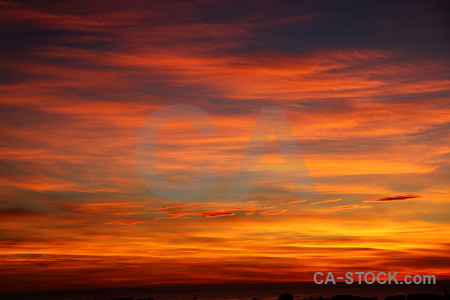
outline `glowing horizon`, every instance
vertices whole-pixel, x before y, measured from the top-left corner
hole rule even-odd
[[[439,280],[450,279],[450,180],[450,100],[450,68],[447,35],[438,8],[424,1],[399,7],[386,1],[359,4],[344,12],[343,6],[314,3],[278,4],[274,1],[217,3],[213,1],[135,1],[119,4],[101,0],[64,2],[22,2],[2,0],[2,22],[8,42],[3,52],[4,79],[0,87],[2,112],[0,231],[1,255],[0,292],[10,292],[159,284],[273,281],[311,281],[315,271],[397,271],[401,273],[436,274]],[[320,199],[315,202],[294,196],[291,184],[268,177],[255,182],[245,201],[224,201],[233,175],[238,169],[262,106],[283,106]],[[136,147],[139,130],[151,113],[163,106],[180,103],[198,107],[209,114],[218,130],[208,135],[198,135],[190,123],[180,121],[167,124],[162,130],[157,151],[160,169],[169,178],[181,181],[196,173],[198,166],[209,166],[222,178],[200,199],[189,201],[170,201],[158,198],[147,189],[136,168]],[[264,162],[281,162],[276,141],[265,150]],[[279,172],[296,172],[286,167]]]

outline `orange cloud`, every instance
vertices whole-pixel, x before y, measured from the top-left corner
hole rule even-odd
[[[327,211],[344,210],[350,209],[363,208],[370,208],[373,206],[366,206],[358,205],[354,204],[356,205],[349,205],[334,207],[332,207],[320,209],[317,211]]]
[[[128,4],[96,0],[88,1],[24,2],[0,1],[2,22],[8,41],[2,53],[5,79],[0,85],[2,116],[0,123],[0,249],[0,279],[6,291],[68,289],[151,284],[206,283],[262,281],[308,281],[315,270],[346,271],[348,266],[369,271],[394,267],[405,273],[418,270],[448,278],[449,188],[449,62],[444,56],[412,53],[411,45],[399,47],[377,44],[375,35],[369,44],[353,36],[310,39],[311,28],[320,29],[322,20],[331,20],[327,12],[295,6],[294,10],[265,2],[254,9],[209,1],[179,2],[132,1]],[[254,180],[245,201],[225,201],[248,144],[260,110],[263,105],[283,105],[318,195],[297,195],[294,183],[275,177],[299,171],[289,167],[266,171],[244,170]],[[217,183],[200,198],[185,203],[158,198],[147,189],[136,169],[136,141],[142,123],[157,108],[176,103],[193,104],[210,114],[218,130],[208,135],[199,135],[188,122],[173,122],[161,128],[156,153],[160,174],[169,181],[189,180],[202,165],[217,171]],[[385,205],[363,206],[362,202],[389,202],[389,210]],[[423,50],[429,43],[415,36]],[[268,147],[268,155],[278,155],[278,149]],[[332,43],[336,40],[359,41],[348,44]],[[390,34],[402,26],[390,26]],[[421,197],[428,201],[409,201]],[[337,202],[342,206],[325,207]]]
[[[310,204],[314,204],[313,205],[326,203],[335,202],[341,201],[343,199],[328,199],[330,200],[326,200],[317,202],[313,202]]]

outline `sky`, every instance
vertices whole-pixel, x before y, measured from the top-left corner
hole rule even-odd
[[[0,1],[1,45],[0,192],[0,292],[55,290],[160,284],[297,281],[312,281],[314,272],[379,271],[437,275],[438,279],[449,279],[450,261],[450,101],[449,6],[443,1],[200,1],[102,1]],[[181,112],[161,126],[154,149],[159,174],[174,186],[202,188],[188,183],[205,166],[215,172],[210,188],[194,199],[165,199],[152,192],[153,183],[138,170],[149,163],[139,155],[146,124],[154,124],[154,113],[175,104],[189,105],[201,111],[215,129],[199,135],[193,123],[204,125],[201,118]],[[248,192],[237,197],[229,196],[233,186],[240,186],[239,172],[252,182]],[[258,119],[269,106],[282,107],[281,119]],[[300,176],[312,190],[296,192],[294,179]],[[259,125],[267,131],[266,142],[254,137]],[[300,161],[291,165],[285,152]],[[277,131],[281,122],[292,130]],[[263,171],[255,164],[266,164]]]

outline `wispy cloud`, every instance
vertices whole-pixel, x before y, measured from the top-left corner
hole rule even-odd
[[[402,195],[400,196],[390,196],[382,198],[369,200],[365,200],[365,202],[382,202],[397,201],[415,199],[423,197],[420,195]]]
[[[328,203],[341,201],[343,199],[331,199],[322,201],[315,202],[311,202],[311,204],[315,205],[319,204]]]
[[[310,280],[310,272],[326,264],[342,271],[350,265],[366,270],[368,260],[377,268],[396,265],[406,269],[446,275],[447,244],[450,189],[450,129],[448,45],[441,47],[447,37],[426,5],[397,6],[386,3],[343,15],[319,1],[302,2],[250,1],[103,1],[0,1],[0,19],[7,41],[0,51],[3,59],[0,105],[0,245],[2,250],[0,279],[7,291],[96,287],[158,283],[248,281],[258,277],[262,280]],[[283,105],[321,201],[315,202],[299,197],[289,177],[295,171],[288,166],[267,173],[244,170],[251,175],[257,174],[246,201],[224,201],[243,156],[259,113],[263,105]],[[175,103],[193,104],[210,114],[218,130],[208,135],[200,135],[186,122],[173,122],[162,127],[157,144],[158,169],[167,180],[187,180],[203,165],[215,170],[219,176],[216,184],[199,199],[183,203],[160,199],[145,187],[136,169],[136,138],[143,122],[156,108]],[[385,206],[361,202],[392,202],[388,211]],[[286,180],[274,179],[279,174],[287,176]]]
[[[349,205],[334,207],[323,208],[321,209],[317,209],[317,211],[337,211],[342,210],[355,209],[366,208],[370,208],[373,206],[361,205],[353,204],[355,205]]]

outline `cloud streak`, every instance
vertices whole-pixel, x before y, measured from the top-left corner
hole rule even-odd
[[[310,280],[310,274],[326,264],[341,272],[350,266],[369,271],[396,265],[406,272],[421,271],[447,276],[444,263],[448,258],[450,149],[449,63],[447,38],[426,1],[405,7],[389,4],[360,4],[361,11],[344,13],[320,1],[284,4],[271,1],[218,2],[214,1],[129,1],[121,3],[101,0],[83,1],[0,1],[0,17],[6,40],[0,52],[5,61],[2,65],[0,136],[0,279],[5,292],[79,288],[168,283],[208,283],[238,281]],[[314,203],[310,194],[298,196],[289,176],[297,172],[292,166],[261,172],[251,169],[243,171],[255,176],[246,200],[226,200],[262,106],[282,104],[320,199]],[[200,136],[188,122],[178,121],[164,125],[158,137],[156,154],[159,172],[166,180],[187,181],[203,165],[215,170],[219,177],[215,185],[199,199],[180,203],[156,197],[145,186],[136,169],[136,141],[141,124],[156,109],[175,103],[193,104],[210,114],[218,131]],[[277,147],[268,147],[268,157],[279,155]],[[389,206],[365,203],[390,202]],[[287,180],[275,178],[282,173]]]
[[[367,202],[385,202],[396,201],[400,201],[414,199],[420,198],[423,196],[417,195],[402,195],[400,196],[390,196],[377,199],[369,200],[364,201]]]

